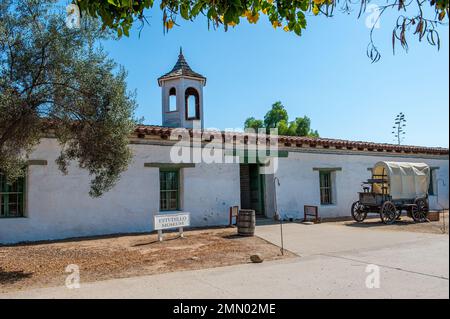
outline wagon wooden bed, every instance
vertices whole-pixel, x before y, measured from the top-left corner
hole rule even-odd
[[[430,169],[428,165],[423,163],[389,162],[378,162],[372,170],[372,178],[363,183],[363,192],[359,192],[359,200],[353,203],[351,210],[353,219],[358,222],[363,222],[369,213],[375,213],[380,215],[382,221],[386,224],[391,224],[398,220],[403,210],[406,211],[409,216],[413,218],[415,222],[426,222],[429,209],[428,196],[428,191],[430,176]]]

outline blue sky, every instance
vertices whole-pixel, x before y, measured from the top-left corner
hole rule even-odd
[[[130,37],[105,43],[104,47],[114,59],[128,70],[128,84],[130,90],[136,90],[138,103],[137,116],[144,116],[146,124],[161,124],[161,94],[156,79],[172,68],[177,59],[180,45],[191,68],[209,78],[204,93],[205,126],[220,129],[242,127],[246,118],[251,116],[262,118],[273,102],[280,100],[285,106],[291,118],[306,115],[312,119],[312,126],[323,137],[393,143],[391,129],[395,115],[401,111],[405,112],[408,122],[405,144],[449,147],[449,67],[448,26],[441,27],[442,49],[438,51],[426,43],[420,43],[414,38],[410,38],[410,52],[406,53],[400,49],[393,57],[391,43],[393,20],[386,17],[381,20],[381,28],[376,32],[375,37],[383,56],[380,62],[373,65],[366,55],[366,49],[369,39],[369,30],[365,25],[365,16],[358,21],[354,14],[349,16],[338,13],[331,19],[309,16],[307,29],[301,37],[273,29],[265,17],[255,26],[245,22],[227,32],[220,30],[208,30],[206,21],[202,19],[193,22],[181,21],[181,27],[175,27],[165,36],[162,31],[161,14],[159,8],[146,12],[151,25],[146,25],[139,38],[137,29],[133,31]]]

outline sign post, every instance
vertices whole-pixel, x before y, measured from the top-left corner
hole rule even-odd
[[[190,213],[184,212],[183,213],[167,214],[160,214],[154,215],[154,229],[158,231],[158,239],[160,242],[163,241],[163,229],[171,229],[178,228],[180,237],[184,239],[184,227],[190,226]]]

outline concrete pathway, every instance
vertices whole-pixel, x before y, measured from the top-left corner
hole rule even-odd
[[[330,256],[354,259],[367,263],[419,272],[449,279],[449,236],[433,234],[398,231],[379,230],[376,226],[370,229],[331,223],[309,225],[290,223],[283,226],[285,248],[303,257],[318,255],[323,256]],[[262,238],[281,247],[280,226],[271,225],[257,227],[257,235]]]
[[[449,298],[449,235],[439,235],[402,232],[392,232],[328,224],[315,225],[285,224],[284,229],[286,247],[301,256],[287,260],[265,263],[257,265],[250,264],[227,267],[112,280],[92,283],[81,283],[81,288],[72,290],[62,287],[29,290],[0,295],[0,298],[216,298],[220,299],[227,298]],[[380,288],[366,288],[367,264],[377,264],[380,268]],[[280,242],[278,225],[259,226],[257,232],[260,237],[276,244]]]

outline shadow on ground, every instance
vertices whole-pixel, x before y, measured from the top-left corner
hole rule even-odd
[[[136,243],[131,245],[131,247],[137,247],[144,246],[148,245],[161,243],[161,241],[157,240],[151,240],[149,241],[140,241]],[[177,240],[182,238],[181,236],[177,236],[175,237],[168,237],[170,238],[165,237],[164,240],[165,242]]]
[[[246,237],[244,236],[242,236],[238,234],[232,234],[228,235],[222,236],[222,238],[227,239],[233,240],[238,239],[242,239]]]
[[[32,277],[32,273],[27,273],[23,271],[6,271],[1,268],[0,269],[0,284],[12,284],[25,279]]]
[[[345,226],[362,228],[379,227],[402,227],[410,225],[413,225],[428,224],[429,222],[418,223],[412,220],[406,219],[398,220],[393,223],[388,225],[383,223],[381,220],[372,220],[374,219],[364,222],[360,223],[356,222],[351,222],[345,223]]]
[[[379,220],[375,220],[367,221],[361,223],[353,222],[348,222],[341,224],[347,227],[357,228],[364,229],[374,229],[394,231],[403,231],[423,233],[448,234],[448,220],[444,220],[433,222],[425,222],[419,223],[415,222],[411,219],[403,219],[389,225],[385,224]]]

